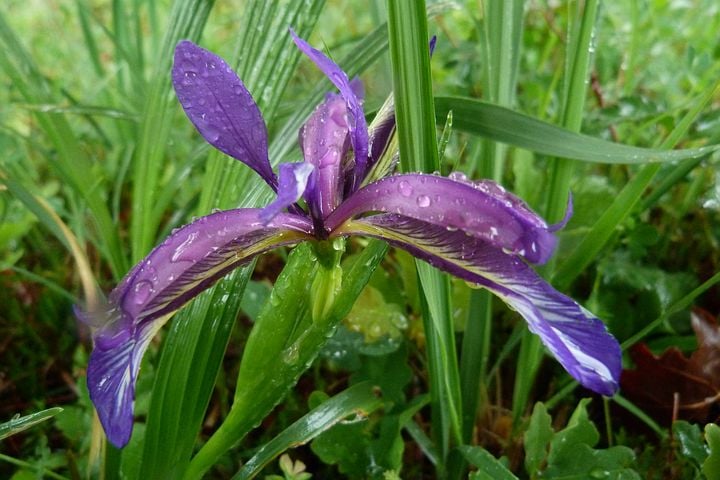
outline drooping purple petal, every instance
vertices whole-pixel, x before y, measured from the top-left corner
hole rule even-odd
[[[346,155],[350,145],[346,119],[347,113],[347,107],[341,96],[332,93],[317,108],[300,131],[300,142],[305,161],[316,167],[316,179],[315,188],[305,195],[313,215],[317,218],[324,218],[340,203],[342,192],[342,182],[340,181],[342,169],[342,162]]]
[[[366,172],[368,152],[368,135],[367,126],[360,100],[357,95],[356,91],[345,72],[336,64],[321,52],[311,46],[307,42],[296,35],[294,31],[290,30],[294,42],[303,53],[311,59],[339,90],[346,103],[348,112],[348,123],[352,145],[355,157],[355,163],[353,185],[352,189],[356,188],[362,180]]]
[[[206,141],[221,151],[241,161],[257,172],[274,190],[278,184],[268,159],[267,130],[259,110],[250,93],[229,65],[220,57],[188,41],[182,41],[176,46],[172,74],[173,85],[179,100],[188,117]]]
[[[335,235],[358,234],[382,238],[441,269],[467,281],[484,286],[500,297],[525,318],[531,331],[537,334],[551,353],[571,375],[587,388],[604,395],[612,395],[617,391],[621,369],[621,351],[618,343],[599,319],[568,297],[556,291],[519,258],[507,254],[484,241],[466,235],[460,231],[449,231],[441,227],[399,215],[385,214],[346,223]]]
[[[129,442],[133,426],[133,414],[136,379],[143,355],[154,335],[165,322],[164,319],[141,324],[135,329],[117,332],[115,337],[101,337],[96,339],[96,343],[90,357],[87,369],[87,381],[90,397],[98,413],[99,418],[108,438],[113,445],[120,448]],[[123,323],[119,317],[114,320]]]
[[[311,237],[312,226],[307,219],[291,214],[278,214],[267,226],[260,220],[260,209],[238,209],[209,215],[177,230],[135,267],[110,294],[106,307],[100,310],[81,314],[80,319],[93,326],[94,347],[88,367],[88,388],[109,440],[118,447],[125,445],[130,437],[136,375],[144,352],[151,338],[173,312],[213,284],[231,270],[247,262],[256,256],[278,246],[294,244]]]
[[[315,166],[308,162],[298,162],[294,163],[284,163],[279,166],[279,182],[277,198],[261,210],[260,219],[265,225],[279,214],[284,209],[290,206],[296,202],[302,197],[309,185],[309,181],[314,170]],[[314,187],[308,189],[315,191]]]
[[[331,231],[353,216],[373,212],[395,213],[410,217],[451,230],[456,229],[488,242],[492,245],[521,256],[534,263],[543,263],[551,256],[556,244],[556,238],[549,230],[545,222],[519,199],[493,182],[485,181],[474,183],[464,181],[457,175],[453,178],[422,174],[405,174],[383,178],[360,189],[342,203],[327,219],[326,226]]]

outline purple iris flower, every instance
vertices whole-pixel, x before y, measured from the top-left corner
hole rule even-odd
[[[299,141],[305,161],[279,165],[279,176],[274,173],[268,158],[267,131],[261,113],[242,82],[224,60],[186,40],[176,46],[172,76],[174,88],[187,116],[208,143],[252,168],[278,195],[266,208],[243,208],[210,214],[174,231],[167,239],[136,265],[110,294],[106,305],[100,311],[78,312],[78,316],[93,327],[94,346],[87,370],[89,392],[110,442],[121,448],[128,442],[132,431],[135,385],[141,359],[152,337],[173,313],[234,268],[271,249],[306,241],[361,235],[382,239],[449,273],[490,290],[525,318],[530,328],[568,372],[585,387],[608,396],[616,391],[621,368],[620,347],[599,319],[548,284],[527,264],[547,262],[556,245],[555,230],[516,197],[491,180],[473,181],[458,173],[447,178],[432,174],[403,174],[387,176],[393,169],[394,112],[390,104],[382,110],[368,129],[362,107],[362,86],[323,54],[291,32],[297,47],[314,62],[340,91],[328,94],[300,130]],[[299,203],[303,198],[307,211]]]

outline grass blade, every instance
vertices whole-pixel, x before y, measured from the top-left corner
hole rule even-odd
[[[233,480],[241,480],[253,478],[271,461],[287,449],[304,444],[350,415],[358,415],[366,416],[383,405],[382,399],[377,396],[370,382],[363,382],[355,385],[327,400],[291,425],[280,434],[262,447],[243,467],[233,478]]]
[[[439,170],[430,67],[430,59],[428,45],[427,17],[424,2],[390,2],[388,6],[389,43],[393,70],[393,84],[402,171],[432,171]],[[448,278],[425,263],[416,262],[424,297],[423,322],[427,340],[434,438],[442,457],[437,467],[440,475],[444,476],[451,443],[460,444],[462,439],[460,384],[451,312]]]
[[[165,161],[165,150],[168,143],[171,121],[171,113],[175,111],[175,101],[171,93],[171,82],[169,72],[175,46],[180,39],[198,40],[215,0],[176,0],[170,14],[170,23],[161,48],[154,60],[155,70],[148,94],[145,108],[142,114],[139,132],[139,139],[132,169],[133,188],[131,216],[131,247],[133,263],[146,254],[154,243],[160,218],[154,208],[160,187],[159,177]]]
[[[63,409],[59,407],[54,407],[24,416],[15,418],[1,424],[0,425],[0,440],[1,440],[30,428],[53,417],[63,411]]]
[[[445,121],[448,112],[453,111],[453,128],[459,130],[478,135],[541,154],[585,162],[609,164],[640,164],[658,162],[669,162],[703,157],[720,149],[720,145],[711,145],[692,149],[674,150],[637,147],[615,143],[575,132],[500,106],[466,97],[435,97],[436,117],[439,124]]]

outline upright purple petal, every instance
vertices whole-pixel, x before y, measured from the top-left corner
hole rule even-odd
[[[370,183],[391,174],[395,167],[394,157],[397,152],[388,152],[394,135],[396,126],[394,104],[394,98],[391,94],[384,103],[369,126],[369,159],[367,168],[368,172],[363,180],[363,184]],[[384,159],[382,164],[377,163]]]
[[[315,168],[311,163],[305,162],[298,162],[294,163],[284,163],[279,166],[279,183],[277,199],[262,209],[259,219],[265,224],[269,222],[279,214],[284,209],[290,206],[299,200],[306,191],[313,172]],[[310,190],[315,190],[314,186]]]
[[[301,130],[300,141],[305,161],[316,167],[316,182],[315,187],[306,197],[315,218],[325,218],[341,202],[342,184],[341,179],[342,163],[350,147],[347,120],[347,108],[345,102],[339,95],[331,94],[324,102],[319,105]]]
[[[231,270],[247,262],[256,256],[278,246],[294,244],[311,237],[312,226],[307,219],[292,214],[279,214],[267,226],[260,220],[260,209],[238,209],[209,215],[175,231],[132,270],[110,294],[106,307],[99,311],[80,313],[79,318],[94,327],[94,347],[88,367],[87,377],[89,391],[109,440],[120,448],[128,442],[132,428],[135,381],[142,357],[151,338],[173,312],[213,284]]]
[[[461,230],[465,233],[486,241],[495,246],[521,256],[534,263],[544,263],[552,254],[556,245],[556,238],[549,230],[545,222],[519,199],[493,182],[487,181],[473,183],[463,180],[457,175],[453,178],[422,174],[405,174],[383,178],[360,189],[342,203],[327,219],[326,226],[331,231],[353,216],[374,212],[396,213],[451,230]]]
[[[351,142],[355,157],[355,164],[353,184],[352,189],[356,188],[360,183],[366,172],[368,153],[368,135],[367,126],[360,100],[356,93],[357,88],[353,88],[353,84],[349,79],[346,73],[336,64],[321,52],[311,46],[307,42],[296,35],[294,31],[290,30],[293,40],[301,51],[312,60],[339,90],[346,103],[349,116],[348,124],[350,132]]]
[[[278,184],[268,159],[267,130],[259,110],[250,93],[229,65],[220,57],[188,41],[182,41],[176,46],[172,74],[173,85],[179,100],[188,117],[206,141],[221,151],[241,161],[257,172],[274,190]]]
[[[385,214],[346,223],[335,235],[358,234],[382,238],[441,269],[467,281],[482,285],[493,292],[524,317],[531,331],[539,335],[546,347],[568,372],[585,387],[604,395],[612,395],[617,391],[621,369],[621,351],[618,343],[600,320],[568,297],[556,291],[519,258],[507,254],[484,241],[467,235],[461,231],[450,231],[441,227],[396,214]]]

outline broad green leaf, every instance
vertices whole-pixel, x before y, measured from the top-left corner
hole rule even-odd
[[[547,457],[549,444],[554,435],[552,427],[552,420],[544,404],[538,401],[534,407],[527,430],[524,435],[523,441],[525,452],[525,469],[532,479],[537,478]]]
[[[605,479],[616,480],[639,480],[640,476],[631,467],[636,459],[632,450],[626,447],[618,446],[605,449],[593,449],[599,440],[599,434],[595,426],[589,419],[586,408],[590,399],[582,399],[568,422],[566,428],[558,432],[553,436],[547,461],[547,467],[542,473],[539,478],[570,480]]]
[[[489,138],[493,140],[546,155],[594,163],[617,164],[640,164],[654,162],[669,162],[705,156],[720,149],[720,145],[712,145],[693,149],[677,150],[666,150],[636,147],[615,143],[574,132],[515,111],[475,99],[463,97],[435,97],[435,112],[438,123],[444,122],[448,112],[453,110],[453,125],[455,129]]]
[[[463,445],[458,447],[459,450],[470,464],[478,468],[478,470],[470,474],[468,478],[472,480],[516,480],[519,478],[514,475],[502,461],[496,458],[483,447]]]
[[[378,478],[390,471],[399,471],[402,467],[402,457],[405,445],[400,431],[422,407],[427,405],[429,399],[426,394],[417,397],[407,405],[403,405],[399,408],[385,403],[383,416],[378,420],[371,422],[340,424],[325,432],[312,442],[312,451],[326,464],[336,465],[340,472],[352,478]],[[388,398],[385,394],[386,390],[380,386],[384,401]],[[376,383],[371,379],[371,385]]]
[[[239,373],[233,406],[226,420],[193,459],[185,476],[186,480],[198,478],[228,449],[240,440],[265,417],[295,383],[299,377],[312,363],[340,320],[345,317],[387,250],[385,242],[372,241],[364,248],[358,260],[346,272],[330,313],[326,318],[310,319],[310,289],[320,264],[315,257],[308,244],[302,244],[295,248],[289,257],[287,265],[278,279],[269,300],[257,320],[246,345]],[[267,372],[273,372],[272,381],[268,381]]]
[[[306,443],[350,415],[365,417],[383,404],[383,400],[376,395],[371,382],[363,382],[352,386],[346,390],[326,401],[292,424],[276,437],[264,445],[260,449],[243,467],[232,479],[252,479],[265,466],[277,456],[287,449]]]
[[[703,438],[701,428],[696,424],[691,424],[685,421],[680,420],[674,422],[672,427],[673,437],[677,442],[679,452],[683,457],[691,462],[696,468],[700,468],[708,457],[710,451]]]
[[[16,434],[34,426],[51,418],[63,411],[63,409],[59,407],[55,407],[48,409],[21,417],[19,416],[15,417],[8,421],[0,424],[0,440]]]
[[[709,448],[709,454],[702,465],[702,471],[707,479],[717,478],[720,477],[720,427],[713,423],[705,425],[705,439]]]

